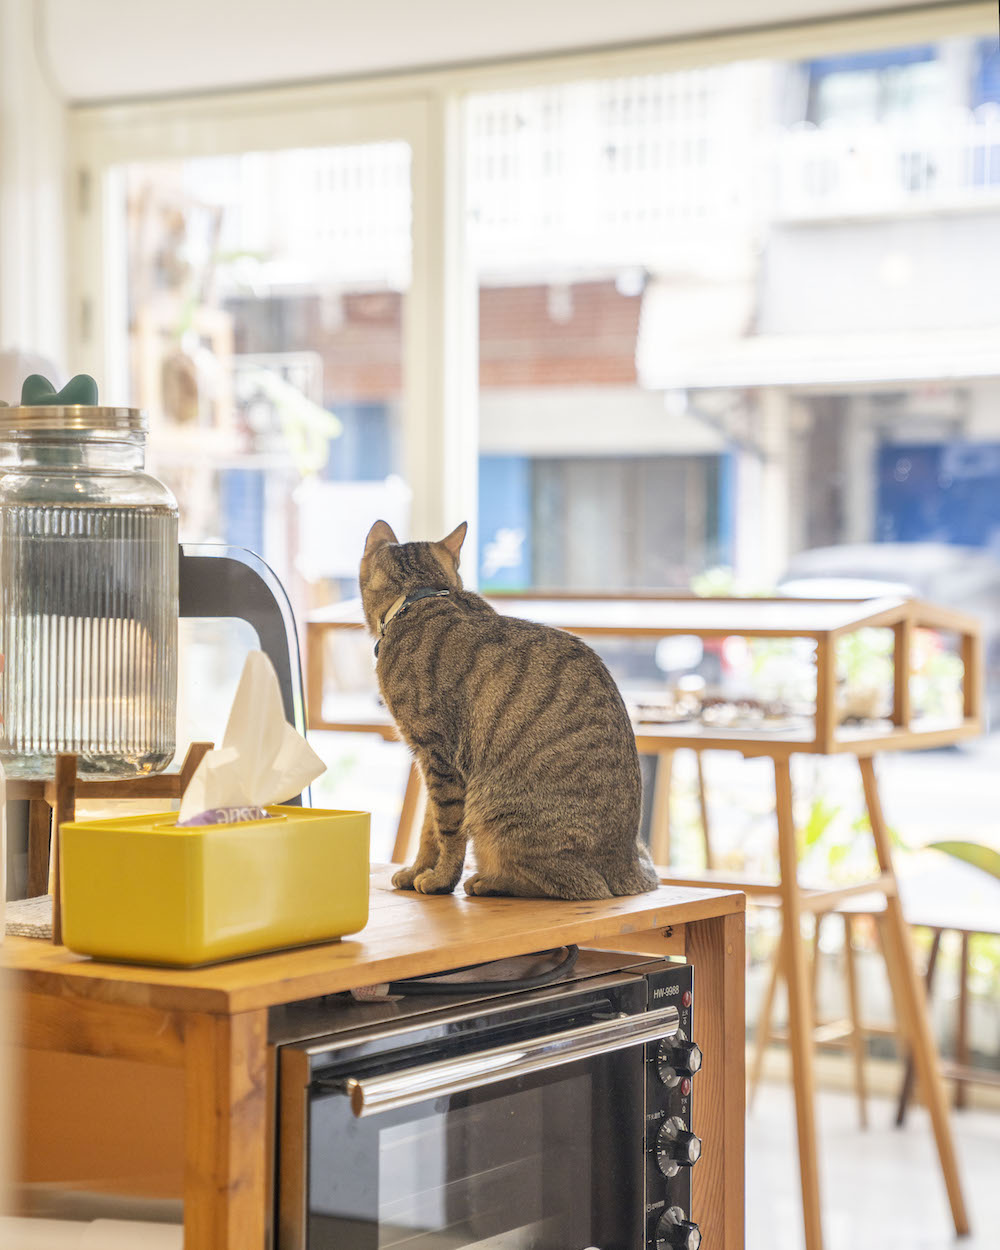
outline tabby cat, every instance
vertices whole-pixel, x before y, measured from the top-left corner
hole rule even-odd
[[[418,763],[429,796],[417,860],[393,876],[394,887],[428,893],[453,892],[463,872],[467,842],[472,841],[477,871],[464,882],[468,894],[591,899],[638,893],[656,888],[657,875],[638,837],[641,789],[639,764],[632,728],[618,689],[599,657],[578,638],[556,629],[499,614],[481,597],[464,589],[458,571],[465,522],[440,542],[399,543],[389,525],[377,520],[368,535],[359,571],[367,629],[377,638],[377,678],[384,700]]]

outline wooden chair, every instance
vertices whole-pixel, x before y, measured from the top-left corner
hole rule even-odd
[[[864,1066],[866,1036],[875,1033],[887,1033],[898,1037],[898,1028],[885,1029],[864,1023],[861,1013],[854,941],[857,919],[868,916],[876,925],[887,970],[890,966],[891,956],[886,956],[886,942],[882,934],[885,907],[881,900],[858,896],[815,912],[810,969],[810,986],[814,1023],[813,1044],[818,1047],[848,1048],[851,1053],[860,1128],[868,1127],[866,1084]],[[840,918],[843,928],[846,1018],[829,1021],[818,1021],[817,988],[819,971],[821,927],[832,917]],[[748,1110],[752,1105],[762,1074],[765,1051],[772,1040],[787,1040],[788,1032],[773,1029],[771,1023],[777,986],[784,976],[783,947],[779,941],[771,961],[768,981],[755,1026],[754,1051],[748,1078]],[[889,982],[895,1000],[896,987]]]
[[[927,929],[932,937],[924,976],[927,998],[932,997],[943,933],[954,932],[960,936],[958,994],[956,1002],[954,1058],[940,1061],[941,1076],[954,1083],[953,1106],[964,1108],[968,1083],[1000,1085],[1000,1078],[995,1071],[971,1066],[969,1042],[969,953],[971,937],[979,933],[1000,936],[1000,885],[971,867],[935,856],[921,866],[919,862],[901,877],[903,911],[911,928]],[[865,917],[873,922],[884,950],[885,909],[878,898],[853,897],[817,915],[813,947],[813,985],[816,978],[819,926],[830,917],[839,917],[844,927],[845,983],[848,1019],[816,1027],[816,1044],[851,1047],[854,1059],[855,1086],[861,1123],[866,1125],[864,1063],[866,1035],[890,1034],[900,1037],[900,1053],[907,1056],[904,1076],[898,1098],[896,1124],[902,1126],[915,1086],[915,1066],[900,1035],[898,1012],[894,1030],[865,1023],[859,1010],[852,942],[857,921]],[[757,1023],[754,1054],[750,1070],[748,1102],[752,1102],[762,1068],[764,1050],[770,1040],[780,1040],[784,1035],[771,1029],[770,1022],[776,985],[783,975],[780,952],[776,950]],[[890,960],[886,962],[894,1005],[901,1000],[897,974]]]

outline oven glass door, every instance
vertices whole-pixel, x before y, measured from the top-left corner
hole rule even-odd
[[[309,1103],[308,1250],[635,1250],[643,1245],[643,1049],[641,1045],[356,1119],[345,1094],[314,1093]]]

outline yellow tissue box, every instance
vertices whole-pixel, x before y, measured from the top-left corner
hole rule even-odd
[[[63,941],[71,950],[103,959],[177,966],[192,966],[283,948],[330,940],[362,930],[368,921],[370,814],[288,806],[267,807],[273,819],[177,828],[176,813],[68,823],[61,826],[61,886]]]

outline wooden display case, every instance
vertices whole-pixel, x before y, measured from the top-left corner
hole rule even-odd
[[[982,732],[982,631],[977,618],[910,598],[869,600],[735,599],[682,600],[666,605],[631,605],[636,622],[644,614],[643,632],[657,636],[690,635],[706,640],[730,638],[808,640],[814,643],[815,697],[810,711],[789,714],[783,724],[730,727],[684,722],[677,725],[639,724],[636,731],[641,750],[670,745],[700,750],[741,748],[746,754],[773,754],[777,751],[864,755],[890,750],[927,748],[977,736]],[[891,689],[885,691],[885,711],[868,719],[845,718],[838,694],[838,643],[863,630],[891,631]],[[921,631],[950,636],[963,671],[953,714],[918,714],[911,691],[916,669],[916,643]],[[599,630],[566,625],[574,632],[585,633]]]
[[[809,713],[785,717],[781,725],[762,724],[736,728],[706,725],[695,719],[669,724],[640,721],[635,729],[639,750],[655,754],[672,747],[700,750],[737,749],[745,754],[838,753],[868,755],[887,750],[932,748],[982,733],[982,647],[980,623],[974,617],[911,598],[855,600],[659,597],[574,597],[496,596],[489,601],[501,612],[561,628],[578,635],[641,639],[693,636],[707,642],[739,637],[751,640],[808,640],[814,644],[815,698]],[[390,738],[394,734],[388,714],[367,698],[343,699],[325,689],[323,646],[327,631],[364,628],[359,600],[352,600],[315,613],[307,623],[309,728],[379,732]],[[837,643],[863,629],[891,631],[891,680],[886,683],[884,713],[867,723],[844,724],[838,710]],[[933,718],[916,714],[911,691],[916,640],[923,629],[952,637],[963,670],[955,714]]]

